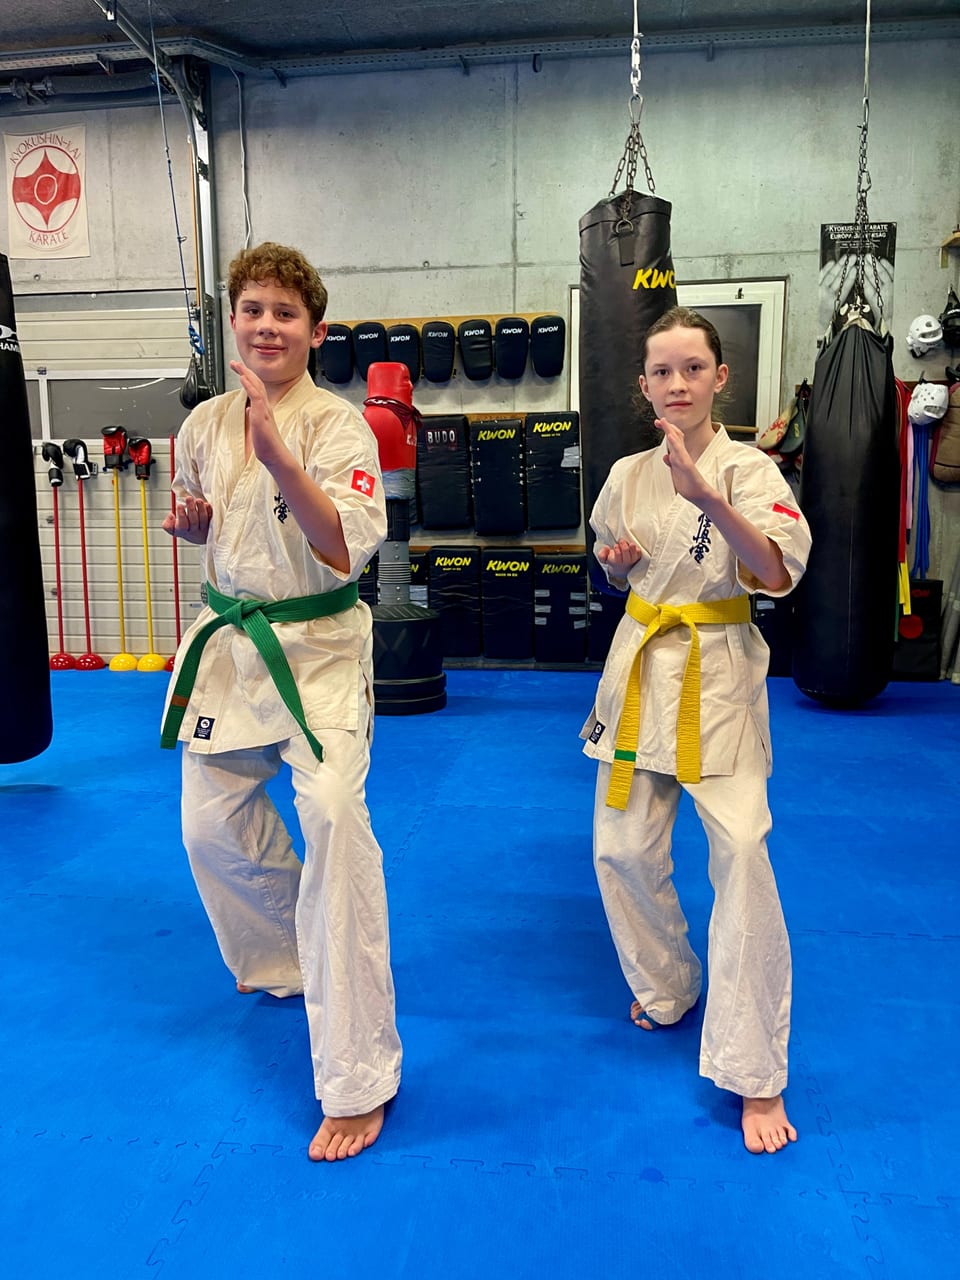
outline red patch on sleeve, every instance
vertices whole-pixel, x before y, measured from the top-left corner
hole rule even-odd
[[[364,494],[369,497],[373,495],[375,484],[375,477],[361,470],[355,470],[352,477],[351,488]]]
[[[774,512],[787,515],[796,520],[799,520],[800,514],[798,511],[791,509],[779,503],[775,503],[772,509]]]

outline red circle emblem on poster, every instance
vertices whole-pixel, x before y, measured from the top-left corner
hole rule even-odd
[[[61,147],[45,143],[27,150],[17,161],[13,174],[11,193],[20,219],[34,232],[54,233],[63,231],[77,212],[81,195],[81,182],[79,170],[73,158]]]

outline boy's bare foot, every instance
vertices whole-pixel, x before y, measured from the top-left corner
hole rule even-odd
[[[745,1147],[752,1153],[774,1153],[797,1139],[797,1130],[789,1123],[781,1095],[771,1098],[742,1098],[742,1125]]]
[[[325,1160],[330,1162],[355,1156],[374,1143],[381,1131],[384,1115],[384,1106],[380,1105],[368,1113],[354,1117],[325,1117],[321,1126],[311,1143],[308,1152],[310,1159],[317,1162]]]
[[[640,1002],[635,1000],[631,1005],[630,1014],[631,1020],[638,1026],[645,1030],[650,1031],[655,1030],[655,1025],[642,1008]]]
[[[242,994],[248,994],[255,993],[256,989],[252,987],[245,985],[238,981],[237,980],[236,987],[237,991]]]

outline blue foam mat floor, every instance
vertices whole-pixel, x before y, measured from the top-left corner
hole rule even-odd
[[[316,1167],[304,1153],[320,1116],[312,1094],[302,1001],[236,996],[195,894],[178,831],[178,756],[156,747],[163,676],[54,672],[55,742],[37,759],[0,768],[0,810],[5,874],[0,920],[5,979],[0,991],[0,1051],[4,1088],[0,1127],[0,1274],[6,1277],[269,1277],[339,1271],[367,1280],[688,1277],[957,1277],[960,1234],[957,976],[960,971],[960,889],[955,818],[960,797],[960,688],[895,683],[869,708],[843,714],[810,702],[787,680],[770,680],[776,766],[770,789],[775,825],[771,848],[794,948],[795,992],[788,1107],[801,1139],[778,1157],[749,1157],[739,1142],[737,1101],[697,1076],[698,1010],[672,1031],[649,1036],[635,1029],[592,875],[590,844],[593,768],[576,741],[597,677],[587,672],[450,671],[448,708],[434,715],[378,719],[368,797],[386,869],[405,1077],[378,1144],[356,1160]],[[675,831],[676,880],[701,956],[710,902],[702,831],[686,800]],[[293,824],[291,797],[281,784],[273,796]]]

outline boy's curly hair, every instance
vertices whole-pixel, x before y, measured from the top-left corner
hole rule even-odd
[[[324,318],[328,299],[327,291],[317,271],[299,250],[268,241],[253,248],[241,250],[229,264],[228,285],[231,313],[235,313],[238,297],[249,280],[261,283],[272,279],[281,287],[299,293],[310,314],[314,326]]]

